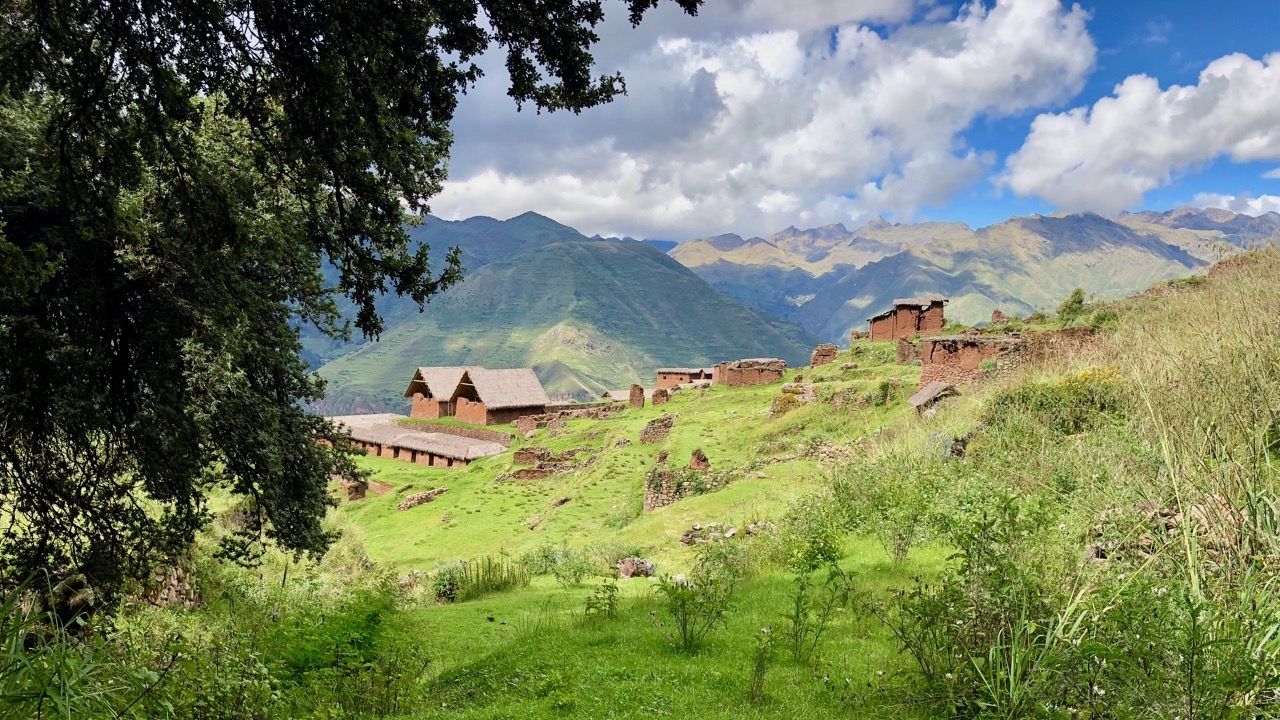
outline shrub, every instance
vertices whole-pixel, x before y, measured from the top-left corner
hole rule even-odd
[[[721,541],[701,545],[694,569],[689,575],[663,576],[658,582],[657,589],[662,605],[663,614],[651,613],[651,620],[660,633],[677,649],[691,655],[715,628],[723,623],[736,585],[742,575],[743,558],[733,542]]]
[[[915,545],[928,536],[931,519],[950,470],[940,459],[930,456],[887,455],[872,461],[847,465],[833,477],[831,485],[834,502],[850,528],[873,535],[896,564],[901,564]]]
[[[769,538],[768,555],[771,560],[797,573],[807,573],[819,567],[836,562],[842,557],[846,521],[837,505],[829,494],[818,493],[802,496],[792,505],[782,519],[780,531]]]
[[[834,612],[845,605],[850,597],[851,589],[848,578],[838,565],[832,564],[828,569],[827,579],[822,587],[823,595],[819,598],[813,597],[813,585],[811,573],[802,573],[797,575],[790,609],[782,616],[790,623],[788,641],[793,658],[797,663],[806,664],[816,659],[821,639],[827,628]]]
[[[599,585],[587,598],[585,604],[585,616],[589,620],[613,619],[616,615],[619,592],[617,582],[610,578]]]
[[[772,628],[766,626],[760,629],[753,655],[752,674],[749,695],[750,701],[754,704],[760,704],[765,700],[764,686],[767,673],[772,662],[774,638]]]
[[[1084,313],[1084,306],[1085,294],[1083,288],[1075,288],[1068,296],[1058,307],[1058,317],[1065,323],[1070,323]]]

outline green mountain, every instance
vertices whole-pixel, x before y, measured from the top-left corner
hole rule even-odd
[[[1225,211],[1182,208],[1167,212],[1124,213],[1113,219],[1090,214],[1018,217],[976,231],[961,223],[889,224],[880,218],[851,233],[838,224],[801,232],[793,227],[769,237],[745,240],[733,234],[684,242],[670,253],[730,297],[789,319],[823,338],[839,341],[852,329],[865,329],[867,317],[889,307],[892,299],[939,291],[951,298],[948,316],[972,324],[984,322],[996,307],[1011,315],[1053,308],[1072,288],[1081,287],[1096,298],[1121,298],[1159,281],[1192,274],[1207,264],[1240,251],[1269,245],[1280,239],[1280,215],[1246,216]]]
[[[402,394],[414,366],[439,364],[499,367],[533,366],[552,397],[591,398],[634,382],[653,383],[653,371],[660,366],[707,365],[727,359],[778,355],[793,364],[804,364],[817,339],[799,328],[755,311],[718,293],[701,278],[653,246],[644,242],[592,240],[540,216],[528,214],[503,222],[475,218],[485,230],[474,230],[473,221],[441,224],[446,232],[437,232],[429,220],[421,237],[439,252],[451,241],[461,246],[465,257],[487,261],[472,269],[460,285],[433,299],[422,313],[405,301],[388,301],[383,313],[388,326],[379,342],[333,349],[318,372],[329,381],[327,396],[316,408],[325,413],[403,410]]]

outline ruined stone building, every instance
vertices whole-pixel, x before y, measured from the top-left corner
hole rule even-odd
[[[481,368],[472,368],[465,371],[453,394],[454,415],[459,422],[478,425],[489,425],[510,423],[522,416],[545,414],[550,400],[533,370],[528,368],[493,370]]]
[[[396,459],[419,465],[442,468],[464,467],[474,460],[503,452],[507,446],[496,442],[474,439],[446,433],[417,431],[394,424],[393,416],[379,415],[332,417],[338,425],[350,433],[353,443],[371,455]]]
[[[480,369],[473,366],[442,366],[438,367],[418,367],[403,397],[412,398],[410,417],[422,419],[435,419],[454,415],[453,395],[464,373],[469,370]]]
[[[714,382],[730,387],[745,387],[776,382],[781,380],[787,368],[786,361],[775,358],[755,358],[721,363],[713,370]]]
[[[1022,360],[1025,343],[1018,337],[964,336],[924,338],[921,343],[920,353],[921,367],[921,384],[926,385],[933,382],[939,382],[951,385],[965,385],[978,381],[984,374],[983,361],[992,361],[994,371],[1007,371],[1018,365]]]
[[[691,384],[700,381],[709,381],[713,378],[714,368],[662,368],[657,370],[657,388],[668,389],[681,385]]]
[[[940,332],[945,325],[944,307],[948,302],[947,298],[936,294],[930,294],[920,298],[894,299],[892,308],[869,319],[870,327],[870,341],[884,341],[911,338],[926,334]]]

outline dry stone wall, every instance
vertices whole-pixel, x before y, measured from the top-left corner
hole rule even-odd
[[[649,421],[642,430],[639,439],[640,444],[650,444],[658,442],[668,435],[673,425],[676,416],[671,414],[666,414],[656,419]]]
[[[445,434],[477,440],[497,443],[507,447],[511,445],[513,438],[511,433],[486,429],[478,427],[462,427],[443,423],[437,424],[428,424],[414,423],[402,421],[398,423],[401,427],[412,430]]]
[[[985,337],[976,335],[945,338],[926,338],[921,343],[921,386],[936,381],[954,385],[966,385],[978,382],[988,373],[997,374],[1011,371],[1023,362],[1024,344],[1021,339],[1006,337]],[[995,367],[985,371],[982,364],[987,361],[994,361]]]
[[[834,362],[838,358],[839,350],[836,345],[828,343],[818,345],[811,355],[810,362],[810,367],[816,367]]]
[[[644,511],[648,512],[674,503],[683,498],[716,491],[726,486],[729,481],[728,474],[681,470],[660,466],[654,468],[647,473],[646,478],[644,501]]]

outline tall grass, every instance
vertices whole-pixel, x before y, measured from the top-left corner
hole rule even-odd
[[[464,602],[490,594],[528,586],[532,578],[532,573],[524,563],[501,557],[486,556],[478,559],[458,561],[444,565],[435,572],[433,579],[433,590],[437,599],[449,601]]]

